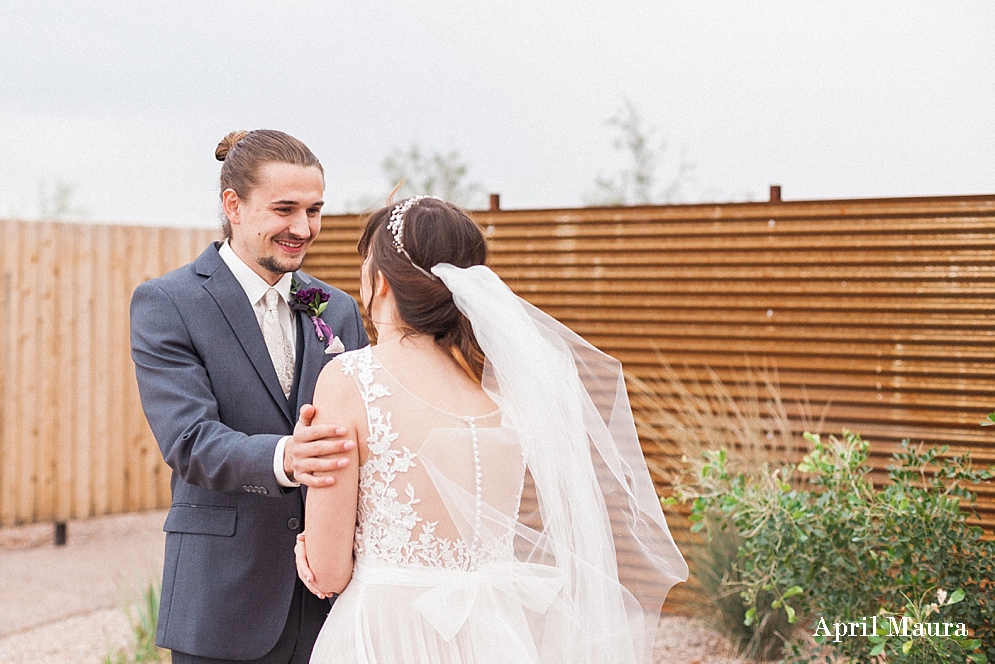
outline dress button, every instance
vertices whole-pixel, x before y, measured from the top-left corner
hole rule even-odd
[[[295,518],[290,518],[287,524],[289,529],[294,530],[298,529],[300,525],[299,519]]]

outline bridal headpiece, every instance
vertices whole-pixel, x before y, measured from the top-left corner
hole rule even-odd
[[[427,270],[417,265],[404,247],[403,240],[403,234],[405,215],[410,209],[424,199],[432,199],[442,201],[444,200],[435,196],[417,195],[408,198],[395,206],[390,215],[387,226],[393,237],[393,244],[397,252],[404,255],[418,271],[433,280],[438,281],[438,277]]]

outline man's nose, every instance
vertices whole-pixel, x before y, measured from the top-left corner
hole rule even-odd
[[[308,216],[305,208],[297,211],[291,216],[289,230],[295,237],[302,238],[306,238],[310,237],[310,229]]]

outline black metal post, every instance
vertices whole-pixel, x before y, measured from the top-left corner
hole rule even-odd
[[[64,546],[67,542],[67,526],[66,522],[56,522],[55,525],[54,537],[56,546]]]

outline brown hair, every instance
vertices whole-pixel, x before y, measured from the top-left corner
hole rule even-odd
[[[450,291],[440,280],[431,278],[417,269],[412,262],[427,271],[437,263],[448,263],[463,268],[484,264],[488,256],[487,243],[481,230],[465,211],[450,203],[427,197],[404,212],[403,245],[411,260],[394,247],[392,234],[387,227],[393,203],[375,212],[368,219],[358,246],[360,254],[369,261],[370,275],[380,271],[393,290],[399,313],[407,333],[432,335],[441,348],[447,351],[464,371],[477,382],[481,381],[485,357],[474,335],[469,320],[457,309]]]
[[[258,183],[259,170],[266,163],[286,163],[304,167],[316,166],[324,176],[322,165],[308,147],[301,141],[281,131],[263,129],[250,131],[232,131],[218,145],[215,152],[216,159],[223,162],[220,175],[220,193],[230,188],[241,198],[247,198]],[[231,240],[231,226],[229,220],[224,218],[222,228],[225,239]]]

